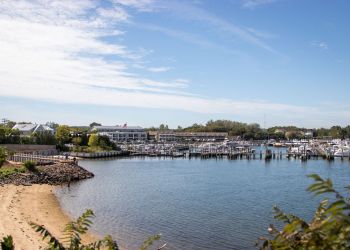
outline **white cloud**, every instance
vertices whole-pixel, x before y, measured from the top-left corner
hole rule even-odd
[[[329,48],[327,43],[322,41],[312,41],[310,44],[313,46],[323,50],[328,50],[328,48]]]
[[[126,107],[143,107],[152,108],[175,109],[208,114],[248,114],[267,113],[295,115],[315,114],[319,112],[317,108],[303,107],[260,101],[235,101],[226,99],[201,97],[189,91],[189,81],[185,79],[178,79],[167,81],[157,81],[132,74],[128,70],[131,65],[137,65],[144,54],[149,55],[153,51],[145,49],[138,51],[131,51],[125,46],[115,43],[110,43],[99,38],[106,33],[121,35],[117,27],[120,22],[126,22],[130,17],[120,4],[109,9],[101,8],[97,1],[78,0],[74,1],[49,1],[45,0],[21,1],[9,1],[1,1],[0,13],[0,96],[18,97],[52,101],[62,103],[69,103],[103,105]],[[222,21],[214,19],[214,23]]]
[[[147,11],[145,12],[152,11],[154,8],[154,4],[158,1],[154,0],[113,0],[113,2],[121,5],[134,8],[138,10],[139,11]]]
[[[278,1],[276,0],[244,0],[240,1],[242,2],[242,7],[250,9],[253,9],[261,5],[271,4],[272,3]]]
[[[114,21],[127,21],[129,18],[129,16],[127,12],[123,9],[119,7],[115,7],[111,9],[101,8],[99,8],[98,7],[97,12],[101,17],[111,19]]]
[[[207,11],[202,8],[184,2],[170,1],[164,1],[163,4],[158,3],[157,7],[160,10],[171,12],[176,14],[178,18],[201,22],[207,25],[215,28],[215,32],[217,32],[224,36],[229,36],[241,39],[240,40],[258,47],[272,53],[281,56],[283,56],[257,36],[246,30],[246,29],[226,20]],[[160,31],[169,33],[169,31],[164,30],[160,30]],[[172,34],[175,36],[179,36],[179,34]],[[192,41],[193,39],[191,36],[190,38]],[[195,40],[198,40],[195,36]]]
[[[166,72],[172,69],[170,68],[172,67],[151,67],[147,69],[149,70],[147,71],[153,72],[155,73]]]

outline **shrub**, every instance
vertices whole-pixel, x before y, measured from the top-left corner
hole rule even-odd
[[[6,160],[7,156],[7,152],[5,148],[1,147],[0,148],[0,168]]]
[[[36,163],[32,161],[25,161],[24,164],[24,166],[28,171],[33,172],[37,171],[36,167]]]
[[[65,236],[62,242],[55,237],[43,226],[30,221],[30,226],[38,232],[43,236],[43,240],[48,239],[49,246],[48,249],[66,250],[71,249],[87,249],[91,250],[98,249],[104,247],[109,250],[118,250],[118,246],[111,236],[107,236],[101,240],[95,242],[87,245],[83,245],[81,241],[81,235],[86,234],[92,224],[91,219],[95,216],[92,210],[88,209],[75,221],[70,222],[65,226],[64,231]]]
[[[53,236],[43,225],[39,225],[33,222],[30,222],[31,227],[41,234],[43,240],[47,240],[49,247],[46,249],[59,250],[100,250],[98,249],[119,250],[118,245],[116,241],[114,241],[110,235],[105,236],[104,238],[93,243],[87,245],[83,245],[81,241],[81,235],[86,234],[91,226],[92,224],[91,219],[95,216],[92,210],[88,209],[76,221],[72,221],[67,224],[64,229],[64,234],[65,236],[62,241]],[[154,243],[156,241],[160,240],[160,235],[154,235],[145,240],[139,250],[148,250]],[[163,249],[167,244],[163,244],[162,246],[157,248],[159,250]]]
[[[315,182],[307,190],[316,195],[327,194],[332,194],[336,197],[330,203],[328,199],[323,199],[315,213],[311,222],[307,222],[300,218],[292,214],[286,214],[277,207],[274,207],[275,219],[285,224],[282,230],[279,230],[270,224],[269,231],[273,239],[261,238],[263,242],[260,249],[268,250],[269,249],[307,249],[324,250],[328,249],[341,250],[350,249],[350,198],[342,196],[339,192],[334,189],[332,181],[329,179],[325,180],[314,174],[308,176],[313,178]],[[346,187],[348,194],[350,190],[350,186]]]
[[[0,249],[5,250],[14,250],[14,245],[12,236],[6,236],[8,237],[4,237],[0,243]]]

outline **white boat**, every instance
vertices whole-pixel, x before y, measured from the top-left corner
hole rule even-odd
[[[339,149],[335,151],[334,156],[339,157],[350,157],[350,147],[342,147],[344,148],[339,148]]]

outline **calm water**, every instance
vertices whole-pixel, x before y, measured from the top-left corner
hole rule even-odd
[[[163,241],[168,242],[168,249],[255,249],[254,242],[260,236],[266,234],[268,225],[273,221],[272,208],[274,204],[285,210],[306,218],[310,218],[320,199],[304,191],[312,181],[305,176],[311,173],[317,173],[324,177],[332,178],[337,188],[350,184],[350,164],[348,160],[330,162],[313,160],[303,163],[297,160],[274,160],[268,163],[258,160],[244,160],[230,161],[225,159],[221,160],[137,158],[130,159],[98,160],[79,161],[80,165],[95,173],[95,178],[71,185],[70,189],[64,188],[57,190],[57,195],[64,209],[75,218],[87,208],[92,208],[97,216],[94,221],[93,231],[100,235],[110,234],[119,241],[120,246],[136,250],[147,237],[156,233],[161,233]]]

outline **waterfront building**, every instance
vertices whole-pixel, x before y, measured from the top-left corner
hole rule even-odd
[[[93,126],[92,131],[98,133],[96,134],[108,136],[111,141],[117,142],[138,141],[143,141],[147,140],[147,134],[143,128],[139,126],[127,126],[126,124],[123,126]]]
[[[49,127],[49,126],[38,124],[24,123],[26,124],[17,124],[11,129],[15,129],[19,131],[22,136],[29,136],[33,134],[33,133],[48,132],[51,134],[54,134],[55,130]]]
[[[221,141],[225,140],[228,136],[228,133],[224,132],[180,132],[169,130],[165,131],[150,131],[149,134],[149,138],[160,142],[182,141]]]

